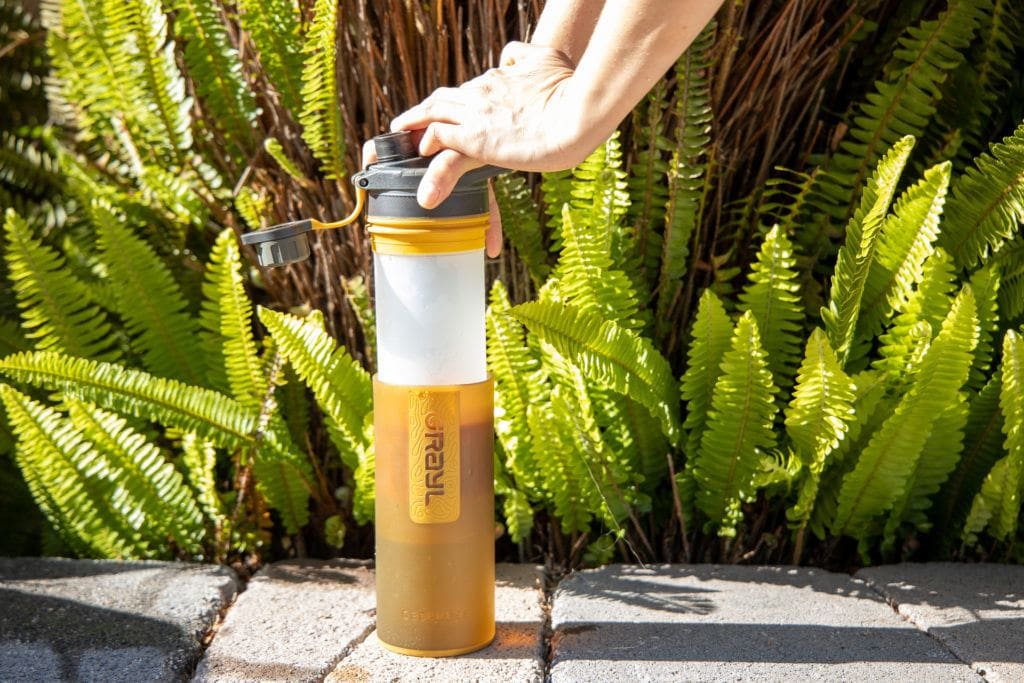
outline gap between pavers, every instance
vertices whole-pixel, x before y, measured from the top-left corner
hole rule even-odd
[[[530,682],[544,680],[543,630],[544,626],[543,591],[544,573],[541,567],[525,565],[497,564],[496,569],[496,597],[495,601],[496,637],[490,646],[472,654],[449,658],[424,658],[399,655],[381,647],[375,632],[368,637],[327,676],[326,681],[333,683],[375,681],[477,681]]]
[[[176,563],[73,560],[58,558],[0,558],[0,680],[137,682],[180,680],[193,668],[201,650],[200,640],[239,588],[234,572],[224,567]]]
[[[930,637],[899,617],[871,588],[849,576],[808,569],[770,567],[661,565],[647,568],[615,565],[572,574],[560,583],[553,596],[551,681],[640,680],[979,680],[975,673]]]
[[[228,613],[196,669],[194,681],[261,681],[266,680],[317,681],[322,679],[334,665],[371,631],[374,623],[374,577],[368,563],[348,560],[288,560],[266,566],[255,575]]]
[[[887,599],[898,612],[945,646],[990,681],[1024,681],[1024,565],[935,563],[919,564],[906,563],[864,569],[856,574]]]

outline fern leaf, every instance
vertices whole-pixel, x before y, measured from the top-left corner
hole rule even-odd
[[[611,320],[573,306],[546,301],[538,301],[515,306],[511,313],[533,332],[578,366],[595,383],[637,400],[659,419],[663,433],[675,444],[679,437],[678,410],[678,395],[669,365],[648,340]]]
[[[846,228],[846,240],[839,252],[827,307],[823,308],[821,313],[830,342],[844,366],[849,356],[860,311],[865,285],[874,257],[878,235],[886,215],[900,176],[913,146],[913,138],[905,137],[895,144],[879,163],[875,172],[869,180],[861,199],[860,207],[854,214]]]
[[[259,56],[259,61],[271,84],[280,94],[281,102],[285,108],[294,113],[299,112],[303,103],[301,77],[303,72],[302,43],[299,31],[300,10],[293,0],[238,0],[240,26],[248,33]]]
[[[792,399],[787,409],[785,422],[786,432],[801,458],[811,471],[822,472],[828,456],[844,438],[854,417],[853,403],[855,399],[853,382],[842,369],[822,330],[816,327],[807,343],[803,361],[800,367]]]
[[[632,284],[626,274],[615,267],[608,238],[596,226],[587,224],[584,215],[566,207],[562,225],[563,248],[556,268],[554,285],[558,298],[587,312],[592,312],[610,320],[617,321],[629,328],[637,328],[639,323],[635,318],[638,313],[638,303]]]
[[[1024,235],[1018,237],[1002,249],[992,265],[1000,270],[1000,289],[998,307],[1001,316],[1005,322],[1019,324],[1024,316]]]
[[[181,462],[188,476],[189,485],[195,494],[195,498],[204,515],[218,532],[226,525],[226,517],[223,503],[217,488],[216,474],[217,456],[216,450],[210,442],[203,441],[191,433],[185,435],[182,440],[182,449]]]
[[[844,206],[849,206],[857,190],[884,149],[908,135],[921,136],[936,112],[936,104],[941,97],[940,87],[947,77],[964,59],[963,52],[973,37],[983,11],[982,4],[974,0],[950,0],[946,10],[933,20],[926,20],[908,28],[900,38],[889,63],[885,66],[883,80],[875,83],[875,88],[856,109],[849,133],[829,165],[830,175],[825,177],[835,179],[834,186],[826,190]]]
[[[306,33],[305,58],[302,73],[302,108],[298,117],[303,129],[303,137],[313,154],[321,162],[326,178],[338,180],[344,178],[345,141],[337,81],[336,67],[338,14],[342,5],[336,0],[316,0],[313,10],[313,19]]]
[[[525,493],[517,489],[511,488],[504,493],[503,504],[503,512],[510,538],[513,542],[520,543],[529,537],[534,521],[534,511]]]
[[[637,255],[647,290],[652,287],[657,276],[662,248],[662,239],[658,229],[664,222],[664,211],[668,196],[666,180],[669,168],[665,157],[671,150],[671,141],[663,133],[669,100],[667,79],[661,79],[632,112],[632,125],[631,146],[633,154],[628,167],[627,182],[630,201],[626,216],[627,223],[634,228]]]
[[[357,464],[356,449],[364,443],[364,425],[371,408],[371,384],[369,375],[351,359],[346,350],[330,337],[316,318],[306,320],[260,307],[257,312],[260,319],[270,332],[280,351],[289,362],[306,385],[310,387],[326,417],[332,438],[347,465],[354,470]]]
[[[705,290],[701,297],[691,333],[691,341],[689,346],[687,368],[681,380],[680,387],[681,396],[686,406],[687,415],[683,427],[687,435],[685,452],[689,459],[695,458],[706,426],[714,388],[721,374],[721,363],[724,355],[729,348],[733,332],[733,325],[720,300],[711,290]]]
[[[268,381],[258,354],[252,328],[252,306],[245,291],[241,260],[235,235],[230,229],[225,229],[219,235],[212,251],[203,286],[204,302],[201,320],[209,339],[217,343],[209,344],[216,348],[216,354],[211,357],[211,363],[223,367],[232,396],[245,407],[257,410],[268,389]]]
[[[573,436],[569,431],[569,421],[560,419],[552,402],[550,406],[529,406],[527,416],[534,442],[537,446],[537,458],[547,499],[551,501],[564,533],[583,532],[589,528],[592,508],[582,492],[584,484],[574,463],[578,461],[577,446]]]
[[[951,294],[955,286],[955,278],[951,258],[939,248],[925,261],[921,279],[901,313],[895,318],[891,327],[880,338],[882,345],[879,351],[880,358],[874,362],[874,368],[884,371],[895,386],[902,386],[911,379],[948,310],[951,303]]]
[[[362,275],[343,279],[342,284],[346,295],[346,299],[359,322],[362,330],[365,347],[369,353],[369,362],[373,363],[376,353],[376,343],[377,339],[375,311],[366,283]]]
[[[103,311],[92,303],[85,286],[69,273],[65,259],[55,250],[35,239],[28,225],[12,210],[8,210],[5,219],[5,231],[7,235],[6,263],[27,338],[40,350],[62,350],[77,356],[107,359],[116,358],[116,350],[111,348],[111,327]]]
[[[167,19],[158,0],[128,0],[124,2],[109,0],[104,7],[111,30],[110,39],[114,43],[113,66],[134,79],[136,84],[135,93],[141,94],[158,124],[159,135],[169,153],[169,159],[180,163],[192,145],[190,122],[191,99],[185,95],[185,84],[175,61],[174,42],[167,39]]]
[[[905,307],[913,286],[921,278],[924,261],[933,251],[932,245],[938,234],[940,218],[949,181],[951,165],[947,162],[926,170],[921,180],[903,193],[895,203],[893,211],[882,224],[875,256],[866,280],[859,323],[861,337],[867,338],[878,334],[893,311],[901,311]]]
[[[774,387],[756,321],[752,313],[747,312],[738,320],[730,345],[721,362],[722,373],[714,389],[708,421],[694,465],[694,475],[698,485],[696,502],[720,536],[734,536],[737,523],[742,519],[741,503],[754,497],[754,478],[761,456],[776,445],[772,426],[775,414]]]
[[[253,130],[257,112],[255,101],[245,79],[238,53],[232,45],[215,4],[198,0],[173,0],[172,6],[175,10],[175,30],[185,41],[183,56],[189,75],[208,114],[206,118],[220,128],[226,139],[242,153],[252,148]]]
[[[106,207],[96,203],[92,208],[92,216],[98,230],[98,241],[103,261],[108,270],[109,278],[118,285],[115,290],[118,313],[124,321],[134,346],[139,352],[147,369],[157,375],[182,379],[191,384],[203,384],[203,364],[196,321],[185,310],[187,301],[167,267],[149,246],[115,218]]]
[[[486,317],[488,368],[495,382],[495,430],[507,458],[505,465],[519,486],[529,490],[536,490],[538,469],[532,453],[532,443],[527,416],[527,407],[538,403],[544,397],[543,378],[539,360],[525,342],[522,326],[508,314],[511,309],[505,289],[500,280],[496,280],[490,291],[490,302]]]
[[[767,233],[740,298],[740,310],[752,312],[757,323],[772,375],[778,386],[784,389],[791,385],[800,343],[801,322],[804,316],[798,295],[799,288],[792,245],[786,236],[776,226]]]
[[[71,421],[98,450],[111,470],[111,477],[118,485],[112,501],[119,513],[133,522],[133,527],[152,538],[156,547],[160,547],[163,535],[172,539],[181,550],[194,557],[202,552],[203,529],[200,511],[181,475],[165,458],[160,449],[148,442],[145,437],[129,427],[126,420],[116,415],[72,399],[68,403]]]
[[[934,428],[934,424],[948,406],[956,402],[960,390],[967,378],[978,337],[975,301],[969,287],[965,287],[958,296],[942,324],[941,331],[926,353],[912,387],[902,398],[894,411],[873,436],[861,454],[856,466],[844,479],[839,497],[839,505],[833,529],[837,533],[844,533],[862,539],[870,533],[873,520],[891,509],[910,484],[909,479]]]
[[[102,557],[131,557],[145,555],[148,549],[131,527],[112,507],[109,501],[114,492],[114,482],[92,445],[58,412],[33,400],[9,386],[0,384],[0,396],[6,409],[8,418],[18,438],[17,460],[26,472],[26,479],[40,506],[64,537],[76,547],[87,548],[90,555]]]
[[[989,254],[998,250],[1019,232],[1019,226],[1024,220],[1024,124],[1021,124],[1012,135],[990,146],[989,153],[982,153],[954,182],[946,210],[939,242],[954,258],[958,267],[967,268],[985,259]]]
[[[686,273],[691,239],[697,230],[701,218],[704,190],[706,182],[712,118],[710,87],[707,75],[710,64],[710,51],[713,44],[716,29],[713,21],[701,33],[677,62],[675,68],[678,92],[675,113],[678,122],[675,127],[674,148],[668,172],[668,200],[665,207],[665,218],[661,260],[657,286],[658,297],[655,310],[656,336],[661,339],[667,331],[673,305],[679,295],[683,277]]]
[[[993,356],[993,340],[999,329],[999,295],[1002,279],[998,264],[992,263],[972,273],[970,284],[977,300],[980,335],[968,386],[976,391],[983,386],[990,374]]]
[[[550,243],[550,251],[559,252],[562,248],[562,239],[561,234],[564,209],[567,204],[571,205],[573,188],[573,174],[571,170],[543,173],[541,177],[541,188],[544,208],[544,212],[547,218],[546,225],[551,230]]]
[[[985,483],[979,496],[982,505],[993,512],[988,526],[990,535],[1001,540],[1012,540],[1015,534],[1021,509],[1021,501],[1024,496],[1024,339],[1016,332],[1009,330],[1004,337],[1001,379],[1000,407],[1004,418],[1003,428],[1007,464],[1000,466],[1006,470],[1002,477],[1003,494],[997,504],[993,504],[993,495],[986,495]],[[999,479],[1000,463],[993,467],[991,479]],[[993,483],[990,488],[999,486]]]
[[[547,253],[543,244],[543,237],[539,221],[538,211],[525,180],[521,175],[504,175],[498,177],[494,183],[495,197],[500,211],[502,228],[504,233],[525,265],[535,286],[540,287],[546,279],[550,269],[547,262]]]

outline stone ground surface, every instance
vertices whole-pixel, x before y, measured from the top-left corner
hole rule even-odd
[[[340,561],[287,561],[265,567],[243,588],[228,569],[167,563],[132,563],[0,558],[0,681],[92,680],[97,681],[189,680],[204,681],[455,681],[840,680],[1024,680],[1024,567],[938,564],[883,566],[848,575],[785,567],[687,566],[613,566],[578,572],[555,582],[537,567],[500,565],[497,574],[497,637],[490,647],[471,655],[446,659],[409,658],[382,650],[374,631],[374,580],[366,564]]]

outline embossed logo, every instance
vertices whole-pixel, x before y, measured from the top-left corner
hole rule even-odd
[[[459,395],[455,390],[417,390],[410,394],[409,417],[409,507],[411,521],[418,523],[444,523],[456,521],[460,514],[460,472]]]

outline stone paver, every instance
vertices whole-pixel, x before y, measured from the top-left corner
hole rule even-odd
[[[992,564],[976,564],[930,563],[890,565],[862,570],[857,575],[885,596],[901,614],[944,644],[961,659],[970,663],[990,681],[1024,681],[1024,567]]]
[[[480,651],[460,657],[437,659],[421,658],[398,655],[380,646],[375,633],[356,648],[325,680],[334,683],[357,681],[496,681],[515,682],[542,681],[544,673],[543,632],[544,619],[543,604],[543,568],[523,565],[498,564],[496,568],[496,638],[490,646]]]
[[[200,653],[202,638],[238,589],[234,573],[223,567],[156,562],[124,562],[30,558],[0,558],[0,680],[63,681],[154,681],[179,680],[188,675]]]
[[[847,576],[806,569],[732,566],[659,566],[646,569],[628,566],[613,566],[575,573],[561,582],[553,598],[551,681],[638,680],[945,680],[978,680],[971,668],[956,659],[943,646],[901,618],[866,585]]]
[[[268,680],[319,681],[356,644],[363,640],[373,627],[375,602],[373,574],[366,563],[347,561],[289,560],[265,566],[250,582],[228,614],[198,667],[194,681],[261,681]]]

